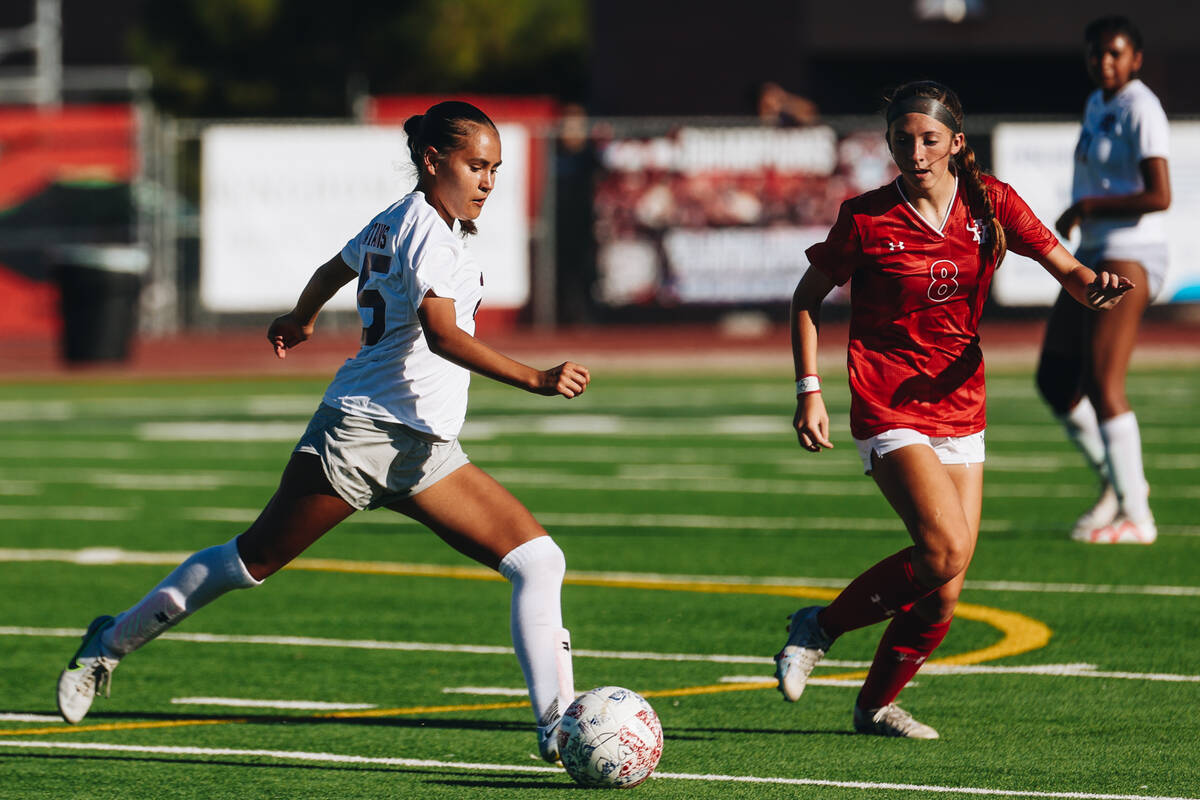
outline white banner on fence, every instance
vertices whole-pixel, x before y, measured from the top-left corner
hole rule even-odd
[[[207,310],[217,312],[283,312],[291,307],[314,269],[337,253],[377,213],[413,189],[416,173],[409,160],[402,128],[384,126],[286,125],[218,125],[206,129],[202,142],[201,301]],[[498,125],[503,145],[503,164],[497,186],[478,222],[479,232],[469,242],[487,278],[485,308],[523,307],[529,299],[529,224],[527,213],[529,140],[524,126]],[[356,307],[353,281],[337,294],[326,308],[348,310]]]
[[[1012,185],[1040,219],[1051,228],[1058,217],[1070,204],[1074,149],[1079,133],[1079,124],[1006,123],[997,126],[993,134],[993,163],[996,176]],[[1200,122],[1173,122],[1171,128],[1169,165],[1172,185],[1172,204],[1166,215],[1169,241],[1169,269],[1166,283],[1157,302],[1200,301],[1200,244],[1194,232],[1195,220],[1200,217]],[[1035,261],[1009,253],[993,282],[992,295],[998,303],[1005,305],[1051,305],[1058,293],[1058,285]],[[1077,229],[1071,241],[1063,243],[1072,253],[1080,240]]]

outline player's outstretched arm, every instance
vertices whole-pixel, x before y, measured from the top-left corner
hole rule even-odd
[[[569,361],[547,370],[538,370],[507,357],[461,329],[457,324],[453,299],[426,294],[418,310],[424,333],[431,350],[438,355],[486,377],[544,396],[560,395],[568,399],[583,393],[591,381],[587,368]]]
[[[339,254],[317,268],[303,290],[294,308],[271,322],[267,334],[278,358],[285,358],[287,350],[308,339],[312,334],[316,319],[322,307],[343,286],[356,277],[356,273],[346,265]]]
[[[1094,310],[1103,310],[1115,306],[1126,292],[1135,287],[1131,281],[1117,274],[1104,271],[1098,273],[1080,263],[1060,244],[1039,260],[1042,265],[1078,303]]]
[[[827,276],[810,267],[800,281],[794,293],[791,306],[791,339],[797,387],[797,405],[793,423],[800,445],[811,452],[834,447],[829,438],[829,416],[819,389],[818,366],[818,347],[819,311],[821,303],[835,285]],[[799,383],[804,378],[816,378],[818,390],[801,393]]]

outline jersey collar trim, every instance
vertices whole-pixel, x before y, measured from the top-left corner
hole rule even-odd
[[[900,176],[895,179],[894,184],[901,197],[916,219],[930,231],[939,237],[945,238],[944,230],[951,216],[958,198],[959,180],[956,173],[954,193],[942,219],[939,225],[935,227],[921,214],[909,200],[904,192]]]

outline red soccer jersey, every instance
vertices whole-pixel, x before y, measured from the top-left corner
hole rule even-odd
[[[840,285],[851,279],[851,316],[848,353],[852,436],[862,440],[890,429],[905,427],[933,436],[964,436],[983,430],[986,425],[984,369],[977,327],[995,268],[995,262],[981,263],[980,238],[990,235],[980,219],[970,212],[961,181],[948,215],[940,230],[920,216],[904,197],[899,180],[844,202],[826,241],[806,250],[811,265]],[[1050,252],[1058,242],[1010,186],[989,176],[983,178],[1011,251],[1035,258]]]

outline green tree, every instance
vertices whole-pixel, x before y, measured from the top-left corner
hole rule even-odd
[[[165,110],[182,116],[345,116],[358,94],[438,93],[463,92],[552,95],[564,99],[580,99],[585,87],[588,7],[582,0],[392,0],[176,0],[146,4],[141,24],[132,32],[132,56],[152,72],[155,101]]]

